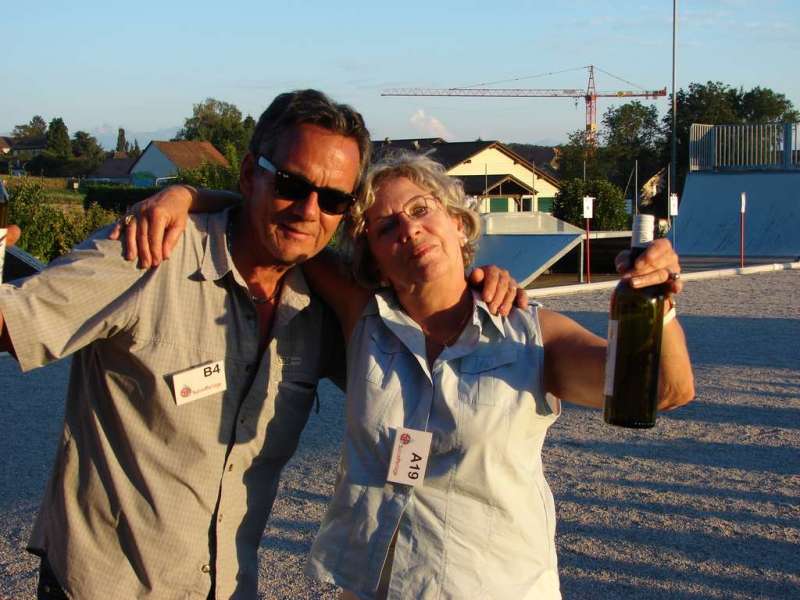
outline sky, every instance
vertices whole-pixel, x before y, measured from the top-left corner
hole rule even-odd
[[[38,114],[48,120],[62,116],[71,133],[87,130],[108,147],[115,143],[117,127],[125,127],[129,140],[169,139],[191,114],[193,105],[211,97],[235,104],[242,112],[256,118],[279,92],[314,86],[362,111],[374,139],[440,136],[450,141],[485,140],[549,144],[560,143],[585,124],[585,102],[568,98],[488,98],[380,97],[381,90],[397,87],[445,88],[499,82],[487,87],[586,88],[588,64],[597,65],[597,91],[672,88],[672,2],[668,0],[562,0],[554,1],[460,0],[381,2],[281,1],[276,0],[215,2],[86,0],[72,1],[40,0],[3,11],[0,62],[0,135]],[[783,93],[800,108],[800,81],[795,72],[800,53],[800,3],[795,0],[678,0],[677,88],[711,80],[746,89],[761,85]],[[598,100],[598,122],[606,110],[621,100]],[[662,114],[669,107],[667,97],[654,101]]]

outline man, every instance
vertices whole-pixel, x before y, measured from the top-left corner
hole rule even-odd
[[[260,118],[240,173],[244,203],[236,215],[227,212],[195,218],[167,265],[144,272],[122,258],[119,243],[105,240],[102,232],[38,276],[0,290],[0,326],[4,349],[12,351],[25,371],[74,352],[62,440],[28,548],[42,557],[42,585],[76,598],[157,598],[256,597],[257,549],[277,488],[280,471],[294,451],[312,403],[318,378],[337,372],[327,359],[340,355],[337,324],[324,306],[311,296],[299,270],[290,268],[327,245],[369,158],[369,137],[360,114],[312,90],[279,95]],[[284,172],[314,182],[302,202],[276,196],[275,174],[257,164],[262,155]]]
[[[281,470],[295,450],[320,378],[341,373],[342,348],[339,328],[332,314],[309,290],[297,264],[319,252],[328,243],[350,203],[369,159],[370,139],[360,114],[312,89],[279,95],[261,116],[241,168],[242,206],[220,213],[195,215],[171,256],[159,269],[141,270],[123,258],[119,243],[107,240],[103,230],[36,277],[0,288],[0,349],[11,352],[25,371],[74,353],[62,435],[55,465],[28,548],[42,557],[39,598],[254,598],[257,594],[257,550],[276,492]]]

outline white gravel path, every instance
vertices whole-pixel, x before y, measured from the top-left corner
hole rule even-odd
[[[557,537],[563,593],[566,599],[800,599],[800,278],[800,270],[688,282],[679,309],[696,369],[698,398],[691,406],[660,417],[656,429],[640,433],[605,426],[598,412],[567,406],[545,444],[546,470],[555,495],[559,522]],[[55,365],[22,377],[9,357],[0,357],[0,381],[8,396],[0,408],[0,598],[33,598],[36,560],[23,551],[51,462],[62,415],[62,393],[67,374],[66,365]],[[260,563],[262,598],[334,598],[333,588],[305,580],[300,570],[331,489],[342,432],[342,396],[332,385],[323,381],[321,412],[312,415],[297,455],[286,469],[278,501],[262,544]],[[564,311],[597,333],[605,335],[608,291],[546,299],[546,307]]]

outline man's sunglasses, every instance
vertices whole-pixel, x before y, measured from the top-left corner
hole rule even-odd
[[[325,213],[332,215],[340,215],[346,212],[355,199],[353,195],[333,188],[319,187],[310,182],[302,176],[279,169],[261,154],[257,162],[258,166],[275,175],[275,192],[279,197],[293,201],[305,201],[312,192],[316,192],[320,209]]]

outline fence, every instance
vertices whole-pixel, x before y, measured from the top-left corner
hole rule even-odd
[[[780,124],[717,125],[693,124],[690,131],[689,158],[690,171],[771,169],[782,170],[800,169],[800,147],[798,143],[799,123]]]

